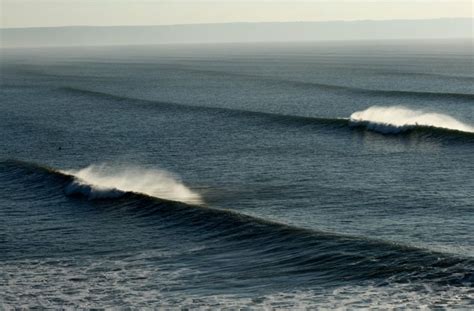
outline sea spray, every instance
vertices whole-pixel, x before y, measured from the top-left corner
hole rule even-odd
[[[434,112],[427,112],[420,110],[415,110],[401,106],[386,107],[382,106],[372,106],[365,110],[354,112],[350,117],[350,123],[354,126],[364,126],[368,129],[383,133],[397,133],[412,129],[417,126],[434,127],[466,132],[474,133],[474,127],[466,124],[448,115]]]
[[[65,173],[75,177],[74,181],[65,188],[66,193],[71,194],[79,193],[86,196],[91,199],[102,198],[112,198],[117,197],[126,192],[133,192],[140,193],[159,198],[193,204],[202,204],[203,201],[200,195],[187,187],[180,181],[178,177],[164,170],[152,169],[146,169],[135,167],[115,167],[107,165],[92,165],[82,169],[63,171]]]

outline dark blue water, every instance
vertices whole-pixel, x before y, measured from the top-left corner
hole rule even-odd
[[[250,44],[2,50],[0,104],[0,307],[166,307],[217,308],[233,306],[256,308],[417,307],[474,307],[474,209],[474,66],[471,42],[456,41],[394,42],[367,43]]]

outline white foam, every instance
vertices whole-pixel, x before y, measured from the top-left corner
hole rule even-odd
[[[167,258],[181,253],[158,250],[150,250],[124,259],[103,257],[99,258],[86,256],[56,259],[30,259],[0,262],[0,269],[4,274],[4,280],[0,284],[0,309],[27,309],[40,307],[49,309],[80,308],[100,308],[115,309],[118,305],[136,309],[182,309],[205,310],[229,309],[270,310],[305,310],[309,309],[334,310],[367,310],[420,309],[424,310],[437,309],[472,309],[472,286],[435,286],[417,282],[406,284],[387,284],[383,287],[369,284],[349,285],[323,289],[307,289],[280,291],[260,295],[255,294],[244,297],[234,294],[194,295],[184,289],[195,286],[194,280],[198,280],[202,272],[192,268],[183,267],[175,270],[161,269],[154,264],[157,258]]]
[[[441,128],[466,132],[474,133],[474,127],[464,123],[448,115],[434,112],[426,112],[422,110],[414,110],[406,107],[400,106],[385,107],[381,106],[372,106],[365,110],[354,112],[350,117],[351,124],[356,125],[363,125],[372,130],[383,133],[399,133],[411,129],[416,126],[424,126]]]
[[[83,169],[64,171],[64,173],[75,176],[75,180],[65,188],[66,193],[70,194],[79,193],[92,199],[99,198],[114,198],[124,194],[124,192],[131,192],[140,193],[159,198],[193,204],[203,204],[201,196],[187,187],[180,181],[178,177],[164,170],[152,169],[146,169],[135,167],[115,167],[107,165],[92,165]]]

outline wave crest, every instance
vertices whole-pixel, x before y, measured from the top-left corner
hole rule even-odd
[[[204,204],[201,196],[187,187],[174,175],[164,170],[150,169],[146,169],[134,167],[120,167],[118,168],[105,165],[92,165],[79,170],[62,171],[66,174],[71,175],[75,178],[65,189],[66,194],[72,195],[77,194],[84,195],[90,199],[113,198],[119,197],[128,192],[140,193],[163,199],[182,202],[190,204]]]
[[[370,130],[376,131],[381,133],[392,134],[403,132],[418,127],[433,127],[465,132],[474,133],[474,127],[466,124],[448,115],[432,112],[427,112],[420,110],[414,110],[401,106],[386,107],[380,106],[372,106],[365,110],[354,112],[350,117],[350,124],[353,126],[363,126]]]

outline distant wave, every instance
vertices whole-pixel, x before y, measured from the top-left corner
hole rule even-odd
[[[72,87],[62,87],[60,90],[74,93],[86,96],[99,97],[122,102],[133,102],[133,106],[142,105],[146,105],[146,107],[154,107],[158,106],[162,109],[179,110],[213,113],[222,113],[229,117],[263,118],[275,121],[281,124],[302,125],[300,126],[311,125],[320,125],[347,126],[349,120],[342,118],[329,118],[311,117],[281,114],[266,112],[237,109],[223,107],[203,106],[192,105],[180,103],[168,102],[117,95],[103,92]]]
[[[91,199],[102,198],[114,198],[122,196],[126,192],[140,193],[167,200],[177,201],[192,204],[203,204],[201,196],[187,187],[174,175],[164,170],[152,169],[145,169],[137,167],[113,167],[109,165],[92,165],[79,170],[71,170],[61,171],[65,174],[74,176],[74,180],[65,188],[66,193],[70,195],[75,194],[81,194]]]
[[[190,68],[173,66],[169,68],[174,70],[179,69],[186,72],[209,75],[218,76],[238,77],[250,79],[253,81],[267,82],[277,84],[283,84],[297,88],[302,88],[306,89],[315,88],[328,91],[343,92],[361,94],[372,96],[391,97],[431,99],[458,100],[474,100],[474,94],[466,93],[454,93],[440,92],[422,91],[400,90],[366,89],[368,88],[348,86],[307,81],[302,81],[279,78],[275,78],[262,75],[248,74],[233,72],[229,72],[214,70],[194,69]]]
[[[448,115],[432,112],[427,112],[420,110],[414,110],[406,107],[400,106],[382,107],[384,106],[373,106],[365,110],[353,113],[350,117],[350,124],[353,126],[362,126],[370,130],[386,134],[394,134],[404,132],[418,128],[435,128],[470,133],[474,133],[474,127],[466,124]]]
[[[413,133],[428,137],[458,142],[463,141],[469,143],[474,142],[474,135],[472,127],[444,114],[423,112],[418,110],[397,106],[391,107],[382,107],[374,106],[363,111],[355,112],[348,118],[325,118],[291,115],[236,109],[221,107],[197,106],[178,103],[157,101],[123,96],[90,90],[68,87],[64,87],[60,90],[86,96],[104,98],[137,107],[143,106],[149,109],[158,107],[162,110],[167,109],[171,110],[192,111],[203,113],[221,113],[227,117],[233,117],[249,119],[259,119],[284,126],[336,130],[360,129],[373,131],[384,134],[409,134]]]

